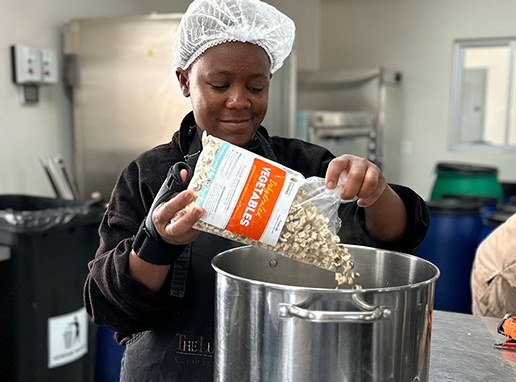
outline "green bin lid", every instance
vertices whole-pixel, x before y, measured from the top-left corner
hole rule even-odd
[[[479,201],[465,201],[457,199],[439,199],[435,200],[427,201],[427,205],[430,211],[442,212],[455,213],[480,213],[482,209],[482,203]]]
[[[441,170],[450,171],[458,173],[469,174],[478,174],[476,175],[485,174],[497,174],[499,170],[495,167],[493,167],[478,165],[467,164],[461,163],[437,163],[437,170]]]
[[[466,194],[459,194],[447,193],[441,195],[442,200],[443,199],[457,199],[463,201],[474,201],[472,202],[478,201],[482,203],[491,204],[497,204],[498,202],[498,198],[493,196],[482,195]]]

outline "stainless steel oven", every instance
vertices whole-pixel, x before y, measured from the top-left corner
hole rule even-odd
[[[374,68],[337,68],[298,72],[298,81],[296,131],[296,137],[325,146],[336,155],[347,153],[368,159],[380,167],[385,177],[389,182],[396,183],[401,181],[400,174],[402,149],[401,145],[403,128],[402,89],[402,76],[400,72],[379,67]]]
[[[381,167],[379,151],[382,142],[378,142],[379,136],[376,129],[377,127],[375,114],[365,111],[338,111],[306,110],[305,123],[307,123],[307,133],[309,142],[322,146],[330,150],[334,155],[339,156],[345,154],[350,154],[365,158]]]

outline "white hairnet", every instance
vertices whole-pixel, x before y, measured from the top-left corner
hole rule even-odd
[[[173,47],[173,62],[174,68],[179,67],[186,70],[201,54],[209,48],[222,43],[234,41],[253,43],[263,48],[269,56],[271,63],[271,74],[281,67],[286,57],[290,54],[295,36],[295,26],[292,20],[272,6],[258,0],[194,0],[190,5],[181,19]]]

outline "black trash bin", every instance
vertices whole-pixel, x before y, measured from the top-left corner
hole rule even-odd
[[[96,327],[90,322],[83,306],[82,291],[88,270],[87,263],[92,259],[99,244],[98,226],[105,208],[95,201],[72,201],[24,195],[0,195],[0,360],[0,376],[2,381],[24,382],[92,382],[94,377],[95,343]]]

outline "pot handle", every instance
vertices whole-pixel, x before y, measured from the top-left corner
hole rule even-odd
[[[380,319],[389,319],[392,313],[391,308],[378,306],[372,307],[368,311],[358,312],[321,311],[310,310],[302,308],[292,304],[280,303],[278,306],[279,317],[284,318],[297,317],[311,322],[320,323],[372,323],[377,321]]]

